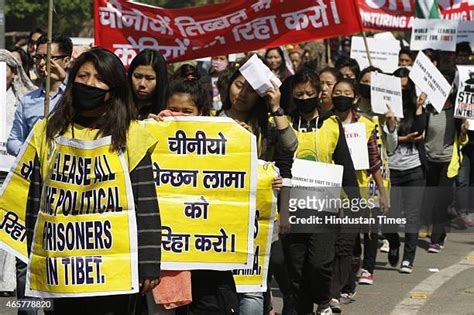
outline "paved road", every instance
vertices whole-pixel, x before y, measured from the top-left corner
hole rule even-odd
[[[420,240],[414,270],[411,275],[401,274],[387,263],[386,253],[379,253],[377,260],[377,266],[374,285],[370,286],[359,286],[357,291],[356,302],[343,306],[343,314],[375,314],[380,315],[385,314],[394,315],[417,314],[451,314],[474,315],[474,228],[460,233],[450,233],[445,249],[439,254],[428,254],[424,248],[427,244],[424,240]],[[5,306],[7,299],[3,297],[0,301],[0,314],[17,314]],[[277,311],[281,310],[282,302],[278,290],[274,289],[274,304]],[[430,268],[437,268],[440,272],[434,273],[429,271]]]
[[[359,315],[374,314],[380,315],[385,314],[395,315],[416,314],[441,314],[474,315],[474,228],[460,233],[450,233],[445,248],[438,254],[427,253],[425,249],[428,243],[424,240],[420,240],[416,256],[415,265],[412,275],[401,274],[387,263],[387,253],[378,253],[374,284],[370,286],[361,286],[357,287],[356,301],[348,305],[343,305],[343,314]],[[277,312],[281,310],[282,300],[276,296],[274,305]],[[436,267],[440,271],[435,273],[428,270]],[[274,295],[279,295],[274,290]]]

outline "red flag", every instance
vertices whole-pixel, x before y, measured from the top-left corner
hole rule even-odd
[[[224,3],[181,9],[165,9],[122,0],[95,0],[94,7],[95,29],[95,44],[110,50],[119,56],[124,64],[128,65],[140,50],[147,48],[159,49],[169,62],[193,59],[209,56],[226,54],[313,40],[352,34],[360,31],[359,15],[354,1],[324,0],[261,0],[255,1],[235,0]]]

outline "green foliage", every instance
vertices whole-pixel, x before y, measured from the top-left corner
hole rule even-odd
[[[78,36],[80,35],[91,36],[91,32],[89,29],[93,27],[93,0],[54,0],[53,33],[62,33],[71,36]],[[48,0],[6,0],[5,5],[6,27],[8,31],[30,31],[37,27],[47,31],[48,11]],[[174,8],[196,6],[211,3],[218,3],[224,0],[140,0],[139,2],[167,8]]]

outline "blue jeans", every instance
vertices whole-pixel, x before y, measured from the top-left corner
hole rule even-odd
[[[240,305],[240,315],[262,315],[264,306],[264,299],[263,292],[252,292],[248,293],[238,293]]]

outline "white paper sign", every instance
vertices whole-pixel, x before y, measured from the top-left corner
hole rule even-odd
[[[8,130],[7,129],[7,122],[6,118],[7,114],[6,101],[6,63],[4,62],[0,62],[0,142],[6,142]]]
[[[459,21],[459,24],[457,32],[457,43],[464,42],[469,42],[472,49],[473,48],[474,50],[474,21]]]
[[[474,119],[468,119],[468,121],[469,125],[468,130],[474,131]]]
[[[388,32],[383,32],[379,33],[375,33],[373,37],[378,40],[388,40],[397,41],[397,40],[393,34],[394,33]]]
[[[428,101],[433,105],[437,112],[441,111],[449,95],[451,88],[452,87],[436,67],[424,53],[420,51],[417,56],[412,69],[409,74],[409,77],[421,91],[427,94]]]
[[[381,69],[385,72],[393,73],[398,67],[398,56],[400,49],[400,45],[399,41],[393,40],[387,40],[385,39],[381,40],[373,38],[367,38],[370,55],[371,57],[372,65]],[[361,69],[368,67],[369,63],[364,42],[362,37],[353,36],[351,43],[351,50],[350,57],[357,60]]]
[[[247,81],[258,94],[259,96],[263,97],[268,90],[274,87],[272,83],[273,82],[279,87],[281,84],[281,82],[271,70],[254,54],[239,70],[244,77]]]
[[[305,202],[306,200],[323,199],[336,199],[340,198],[343,174],[343,166],[335,164],[330,164],[306,160],[300,159],[295,159],[292,168],[292,187],[290,194],[290,202],[297,202],[294,204],[303,205],[299,208],[309,209],[318,211],[337,212],[338,209],[325,206],[323,210],[316,204],[312,204],[309,202]]]
[[[7,153],[6,146],[7,137],[9,132],[11,128],[11,122],[7,122],[6,93],[6,62],[0,62],[0,171],[9,172],[15,158]]]
[[[369,158],[367,144],[366,129],[364,123],[353,123],[351,124],[345,124],[344,128],[346,140],[351,156],[354,166],[355,170],[365,170],[369,169]]]
[[[401,78],[376,72],[371,72],[371,105],[373,113],[381,114],[385,114],[388,110],[387,104],[394,113],[396,117],[403,118],[403,110],[401,86]]]
[[[454,117],[459,118],[467,118],[471,119],[474,118],[474,66],[457,66],[458,70],[458,90],[456,100],[454,113]]]
[[[455,51],[457,38],[458,21],[453,20],[431,19],[415,19],[413,23],[412,30],[410,49],[415,51],[429,48],[442,50],[445,51]]]

